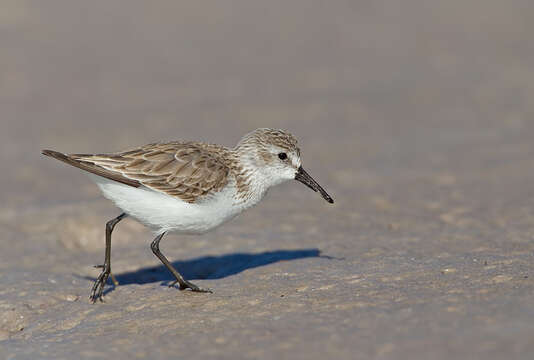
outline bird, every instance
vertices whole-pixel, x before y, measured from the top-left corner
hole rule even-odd
[[[159,249],[159,243],[165,234],[172,233],[201,235],[214,229],[260,202],[271,187],[292,179],[299,181],[322,196],[329,204],[335,201],[302,167],[300,150],[296,138],[285,130],[266,128],[260,128],[245,134],[233,148],[203,142],[179,141],[153,143],[125,151],[106,154],[67,154],[51,150],[42,150],[42,154],[56,159],[87,172],[106,198],[110,199],[123,213],[107,222],[105,228],[105,257],[103,265],[94,266],[102,269],[91,290],[90,299],[94,304],[97,300],[104,301],[104,289],[110,276],[114,286],[119,285],[111,271],[111,236],[115,226],[126,217],[132,217],[152,230],[156,236],[151,243],[151,250],[176,279],[169,287],[178,284],[180,290],[189,289],[195,292],[212,292],[212,290],[199,287],[184,278]]]

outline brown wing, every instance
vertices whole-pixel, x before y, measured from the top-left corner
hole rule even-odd
[[[150,144],[134,150],[113,154],[99,154],[95,155],[77,154],[69,155],[72,159],[86,163],[90,163],[128,179],[139,182],[145,186],[172,196],[176,196],[185,201],[192,203],[212,191],[218,191],[226,185],[229,171],[222,158],[222,153],[225,149],[217,146],[191,142],[185,143],[174,142],[163,144]]]
[[[49,156],[64,162],[68,164],[103,177],[129,185],[135,187],[140,187],[141,183],[135,180],[129,179],[123,176],[119,173],[115,172],[109,170],[94,164],[94,163],[76,160],[72,158],[68,155],[55,151],[51,150],[43,150],[42,153],[47,156]]]

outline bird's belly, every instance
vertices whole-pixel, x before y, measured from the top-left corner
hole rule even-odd
[[[160,193],[144,187],[136,188],[97,176],[91,176],[107,199],[111,200],[125,212],[147,226],[153,229],[158,233],[169,232],[176,232],[190,234],[200,234],[211,230],[234,217],[243,210],[233,205],[231,189],[221,191],[218,195],[207,201],[200,204],[192,204],[175,197]]]

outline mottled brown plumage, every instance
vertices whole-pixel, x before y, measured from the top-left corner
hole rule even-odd
[[[147,187],[181,199],[188,202],[193,203],[198,199],[212,192],[217,192],[227,184],[230,169],[229,162],[225,158],[229,150],[221,146],[194,142],[170,142],[149,144],[139,148],[113,154],[70,154],[70,158],[77,161],[93,164],[111,172],[117,173],[128,179],[134,180]]]
[[[297,145],[298,142],[294,136],[287,132],[282,130],[266,128],[261,128],[245,135],[239,142],[238,147],[252,149],[258,148],[260,149],[267,150],[267,146],[273,145],[278,147],[287,151],[291,151],[295,150],[300,157],[300,151]]]

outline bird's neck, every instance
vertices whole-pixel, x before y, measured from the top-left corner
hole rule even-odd
[[[263,167],[258,155],[254,149],[250,149],[237,147],[232,150],[232,164],[230,167],[233,173],[236,183],[237,192],[236,197],[236,201],[245,203],[247,207],[253,206],[264,197],[271,185],[269,181],[269,177],[262,171]]]

